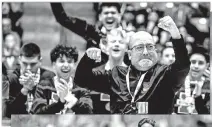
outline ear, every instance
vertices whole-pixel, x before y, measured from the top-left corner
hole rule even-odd
[[[122,16],[121,13],[118,17],[118,21],[120,24]]]
[[[52,66],[55,71],[55,62],[54,63],[53,61]]]
[[[99,21],[102,21],[102,14],[100,13],[98,17],[99,17]]]
[[[129,59],[130,61],[131,59],[131,50],[129,50],[127,51]]]
[[[39,60],[41,61],[39,62],[41,62],[43,58],[41,56]]]

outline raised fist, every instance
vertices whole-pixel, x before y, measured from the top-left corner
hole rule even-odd
[[[170,16],[166,16],[164,17],[159,20],[158,27],[161,28],[166,31],[170,33],[172,37],[172,38],[177,39],[181,38],[179,30],[176,25],[172,18]]]
[[[89,58],[96,61],[97,62],[101,62],[101,50],[98,48],[90,48],[86,50],[86,53]]]

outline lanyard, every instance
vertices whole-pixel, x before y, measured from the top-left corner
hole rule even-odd
[[[138,92],[141,87],[142,81],[143,83],[144,76],[145,76],[147,72],[141,75],[140,79],[139,80],[135,90],[134,95],[131,94],[130,90],[129,77],[130,68],[129,66],[128,71],[126,77],[126,81],[128,90],[132,98],[131,102],[134,102],[135,100],[135,96],[136,96]]]

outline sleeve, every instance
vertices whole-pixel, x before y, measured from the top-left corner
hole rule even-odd
[[[47,98],[48,94],[47,96],[48,92],[47,94],[48,88],[50,92],[51,90],[51,89],[50,85],[47,85],[51,82],[47,81],[43,80],[44,81],[41,81],[39,85],[36,88],[35,94],[35,98],[33,102],[32,108],[31,109],[31,113],[34,114],[54,114],[59,112],[64,108],[64,104],[66,103],[63,103],[59,100],[58,102],[50,104],[50,105],[47,103],[48,97]]]
[[[88,57],[85,52],[85,54],[80,61],[77,67],[75,75],[74,82],[81,87],[86,88],[90,89],[88,90],[93,90],[95,91],[104,93],[109,94],[110,90],[110,77],[112,77],[111,72],[103,71],[105,72],[99,71],[92,71],[94,64],[95,66],[95,61],[92,60],[88,58]]]
[[[89,90],[82,88],[78,87],[76,88],[72,91],[75,95],[78,100],[77,104],[71,109],[77,114],[92,114],[93,112],[93,103],[90,95],[90,91],[87,91]]]
[[[26,107],[25,102],[26,104],[27,97],[21,93],[22,86],[19,83],[17,75],[13,74],[15,73],[10,73],[12,74],[8,75],[9,85],[9,98],[7,102],[8,111],[7,113],[7,117],[11,117],[11,114],[27,114]]]
[[[207,94],[206,95],[204,100],[202,97],[203,96],[199,96],[195,98],[195,107],[199,115],[200,114],[210,114],[210,111],[208,107],[210,107],[210,106],[209,104],[207,108],[207,103],[210,103],[210,97],[209,96],[211,95]]]
[[[190,67],[190,63],[189,58],[185,44],[185,43],[183,39],[182,34],[180,39],[172,39],[173,46],[175,54],[175,58],[176,58],[175,62],[171,65],[169,66],[170,70],[170,74],[167,77],[170,79],[168,80],[173,79],[172,82],[173,83],[172,88],[175,92],[181,88],[181,87],[184,83],[185,79],[188,74]]]
[[[51,3],[51,7],[54,15],[58,23],[59,23],[66,28],[77,34],[87,40],[90,39],[94,40],[97,43],[99,43],[101,38],[98,31],[94,26],[89,24],[85,21],[78,18],[72,17],[67,15],[61,3]],[[93,41],[88,41],[91,42]]]

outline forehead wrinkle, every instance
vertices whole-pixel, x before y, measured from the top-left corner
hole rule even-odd
[[[130,41],[129,46],[131,47],[135,42],[139,40],[140,41],[148,42],[152,42],[152,44],[155,44],[155,42],[152,36],[152,35],[147,32],[143,31],[140,31],[135,33],[130,37]]]

